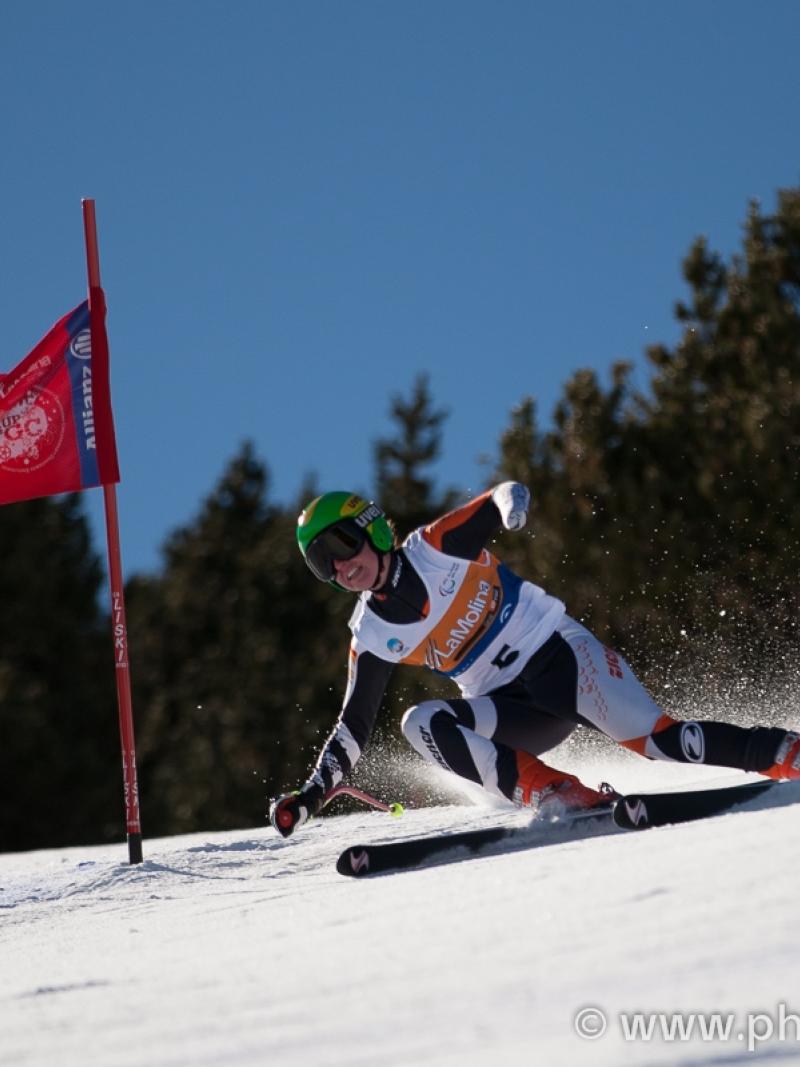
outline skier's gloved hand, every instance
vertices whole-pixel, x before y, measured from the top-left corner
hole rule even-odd
[[[497,485],[492,493],[492,498],[500,513],[504,527],[508,530],[518,530],[524,527],[527,521],[527,514],[530,502],[530,494],[528,488],[521,483],[509,481]]]
[[[288,837],[300,826],[321,809],[324,794],[322,788],[314,783],[290,794],[286,794],[273,801],[270,807],[269,816],[271,823],[283,837]]]

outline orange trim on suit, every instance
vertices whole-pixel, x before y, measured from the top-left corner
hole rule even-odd
[[[439,551],[443,551],[442,546],[443,537],[450,531],[463,525],[475,512],[479,510],[491,495],[491,491],[487,491],[465,505],[447,513],[432,523],[423,528],[422,533],[425,540]]]
[[[661,715],[655,724],[651,733],[632,739],[620,741],[619,744],[640,755],[645,756],[645,748],[648,740],[654,735],[670,726],[678,721],[666,713]]]

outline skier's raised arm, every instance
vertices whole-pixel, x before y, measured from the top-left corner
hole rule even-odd
[[[449,555],[472,560],[477,559],[491,537],[502,527],[508,530],[517,530],[525,527],[531,494],[522,483],[508,481],[500,484],[422,528],[422,536],[432,546]]]

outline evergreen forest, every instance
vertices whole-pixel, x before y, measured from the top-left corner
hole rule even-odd
[[[569,612],[622,652],[665,708],[680,716],[800,725],[797,701],[800,502],[800,187],[779,190],[772,215],[750,204],[738,251],[726,260],[698,237],[682,262],[688,297],[674,306],[681,334],[674,347],[656,344],[640,354],[635,386],[632,363],[618,362],[603,376],[581,369],[566,382],[554,413],[536,410],[535,375],[509,402],[508,421],[486,466],[486,486],[511,478],[529,485],[533,503],[526,533],[498,536],[495,552],[515,570],[565,600]],[[187,524],[169,534],[158,573],[131,577],[126,592],[142,817],[144,837],[259,825],[270,797],[301,785],[338,713],[345,683],[352,599],[314,580],[295,546],[294,526],[301,507],[317,490],[313,484],[298,486],[296,500],[278,503],[271,496],[269,462],[244,441]],[[0,619],[0,851],[122,840],[125,834],[111,629],[101,595],[105,567],[77,495],[15,504],[0,509],[2,615]],[[406,392],[387,399],[387,437],[364,444],[375,460],[373,485],[351,487],[380,502],[403,534],[468,498],[459,488],[435,489],[448,415],[422,376]],[[411,804],[425,799],[402,770],[414,761],[398,735],[401,712],[424,696],[454,691],[432,675],[407,669],[395,672],[371,749],[354,772],[355,783]]]

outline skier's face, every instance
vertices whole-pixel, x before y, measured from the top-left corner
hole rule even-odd
[[[340,587],[353,592],[361,592],[371,589],[376,586],[382,569],[381,562],[386,557],[380,557],[366,540],[360,551],[354,556],[347,560],[334,560],[333,565],[335,569],[335,581]]]

